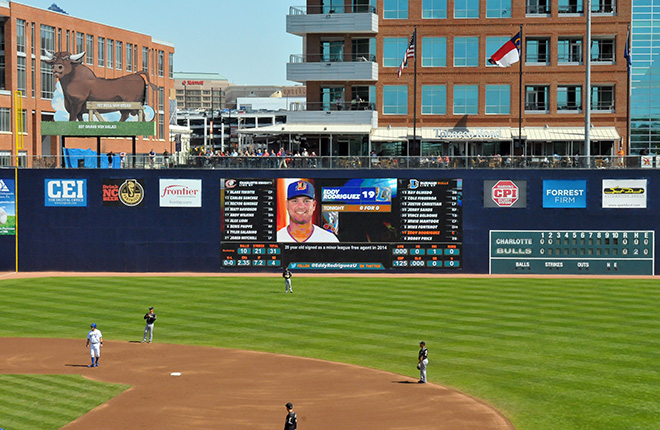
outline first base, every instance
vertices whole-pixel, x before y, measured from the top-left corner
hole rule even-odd
[[[181,372],[173,372],[172,371],[171,376],[181,376]]]

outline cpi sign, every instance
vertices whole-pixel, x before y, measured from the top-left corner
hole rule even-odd
[[[485,180],[483,184],[484,207],[503,208],[525,208],[527,203],[526,198],[527,194],[526,185],[526,181],[500,180]]]

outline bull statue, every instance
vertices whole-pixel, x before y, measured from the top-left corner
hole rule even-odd
[[[90,101],[103,102],[139,102],[144,104],[147,84],[156,91],[158,87],[150,82],[148,74],[143,71],[113,79],[98,78],[90,68],[82,64],[82,58],[86,55],[84,51],[75,55],[68,52],[58,52],[54,53],[44,50],[44,55],[48,58],[47,63],[52,65],[53,76],[58,79],[61,85],[64,97],[65,107],[69,114],[69,121],[83,121],[83,113],[86,108],[86,102]],[[126,109],[121,111],[121,122],[126,121],[131,114],[136,116],[137,110]]]

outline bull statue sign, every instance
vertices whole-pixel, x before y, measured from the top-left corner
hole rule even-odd
[[[145,121],[144,109],[151,110],[145,103],[147,87],[158,91],[157,86],[150,82],[148,74],[142,71],[112,79],[98,78],[92,69],[81,63],[85,52],[74,54],[67,52],[51,52],[44,50],[45,61],[52,66],[53,77],[57,79],[62,94],[58,96],[56,91],[53,97],[53,105],[56,110],[63,104],[68,116],[68,125],[59,121],[42,122],[42,135],[84,136],[130,136],[155,134],[155,125],[153,121]],[[103,114],[114,113],[120,114],[118,121],[109,121]],[[131,116],[137,116],[137,120],[131,120]],[[82,116],[87,113],[87,120]]]

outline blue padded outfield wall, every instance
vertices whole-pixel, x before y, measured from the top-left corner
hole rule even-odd
[[[259,242],[275,242],[274,235],[248,229],[235,235],[232,240],[223,242],[221,195],[224,187],[243,187],[248,195],[252,186],[261,189],[257,195],[284,198],[280,178],[307,178],[317,186],[317,200],[323,188],[346,194],[357,186],[382,193],[382,177],[398,185],[398,193],[381,195],[386,203],[378,209],[366,202],[342,205],[361,211],[388,209],[382,214],[339,213],[340,244],[350,234],[360,237],[356,247],[271,247],[266,243],[266,252],[275,249],[272,259],[280,264],[323,262],[325,256],[335,262],[339,253],[351,262],[389,261],[383,265],[353,266],[330,265],[292,266],[304,270],[379,270],[485,274],[491,272],[491,256],[514,258],[499,269],[513,273],[561,273],[575,261],[583,262],[577,273],[652,274],[656,272],[654,235],[646,236],[647,248],[633,248],[633,236],[625,237],[617,232],[656,231],[660,222],[660,171],[651,169],[571,170],[432,169],[420,170],[324,170],[264,169],[260,170],[114,169],[0,169],[0,208],[11,199],[11,193],[2,187],[3,183],[15,185],[17,237],[6,230],[0,237],[0,270],[7,271],[24,271],[198,272],[249,271],[281,271],[281,265],[247,266],[227,265],[228,253],[240,260],[241,247],[232,241]],[[454,227],[442,223],[438,229],[455,228],[457,240],[451,259],[457,266],[422,267],[394,266],[394,256],[396,246],[358,246],[374,242],[401,242],[395,235],[412,231],[392,217],[410,212],[403,203],[393,203],[411,190],[444,180],[455,180],[450,196],[458,209]],[[168,183],[170,190],[182,189],[179,183],[199,184],[197,191],[184,191],[196,195],[182,204],[164,205],[160,195]],[[273,212],[259,199],[259,228],[276,229],[278,205]],[[374,226],[399,232],[385,239],[370,231]],[[516,183],[515,200],[506,191],[510,183]],[[609,265],[606,270],[592,262],[604,258]],[[440,198],[435,207],[446,208],[450,203]],[[493,201],[492,189],[497,188],[500,206]],[[549,243],[559,231],[567,238]],[[128,201],[118,202],[115,196],[125,192]],[[262,187],[272,181],[273,193]],[[551,263],[560,256],[565,259],[563,264]],[[496,234],[495,230],[524,232]],[[402,245],[417,245],[414,238]],[[134,190],[135,179],[143,189]],[[550,246],[540,252],[539,243]],[[598,239],[592,232],[604,232]],[[379,254],[378,258],[368,255],[372,251]],[[641,260],[632,258],[635,252]]]

